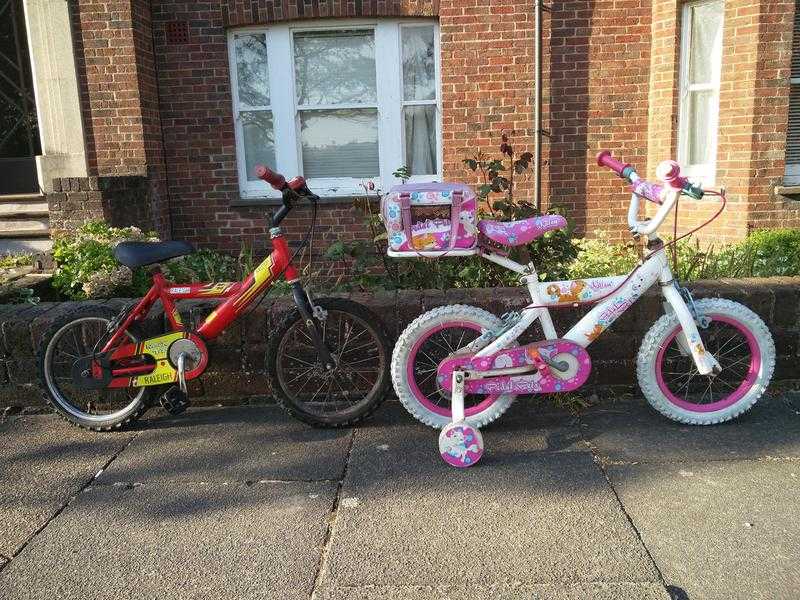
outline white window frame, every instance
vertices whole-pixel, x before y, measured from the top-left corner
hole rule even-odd
[[[276,198],[280,195],[263,181],[249,181],[247,177],[242,124],[239,114],[240,110],[248,110],[239,103],[235,43],[235,36],[248,33],[265,33],[266,37],[270,103],[273,121],[276,165],[271,166],[288,177],[303,174],[299,120],[299,109],[296,100],[293,41],[295,32],[308,31],[370,29],[374,30],[378,124],[379,175],[371,178],[317,178],[308,180],[309,187],[322,197],[344,197],[364,194],[363,183],[371,179],[379,189],[386,190],[400,181],[391,174],[405,163],[405,130],[402,108],[407,105],[436,104],[437,174],[410,177],[412,182],[442,180],[442,114],[439,23],[433,19],[355,19],[335,20],[325,19],[297,23],[232,29],[228,34],[229,63],[236,146],[236,157],[240,194],[245,199]],[[434,26],[436,101],[403,101],[402,57],[401,44],[403,27]],[[384,65],[396,65],[393,69],[380,68]]]
[[[724,16],[725,4],[723,0],[698,0],[683,4],[682,13],[680,71],[679,132],[678,145],[678,159],[685,174],[692,179],[707,186],[713,186],[715,182],[718,145],[720,88],[722,64],[722,52],[725,22]],[[690,84],[689,80],[692,28],[691,9],[706,4],[720,4],[723,15],[722,32],[719,45],[715,48],[711,59],[712,79],[710,83],[700,84]],[[690,115],[689,94],[696,91],[714,91],[714,101],[716,108],[711,114],[706,131],[697,134],[704,133],[709,136],[711,147],[711,162],[707,164],[689,164],[689,119]]]

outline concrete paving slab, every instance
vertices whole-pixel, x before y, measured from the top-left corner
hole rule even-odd
[[[149,484],[130,489],[124,486],[96,486],[83,493],[0,573],[0,598],[6,600],[72,598],[247,599],[309,599],[336,487],[326,483],[274,483],[270,484],[221,484],[180,486]]]
[[[495,600],[585,600],[590,598],[594,600],[671,600],[663,585],[655,584],[624,584],[557,584],[474,586],[379,586],[364,588],[328,588],[315,593],[315,599],[322,600],[428,600],[453,600],[457,598],[483,598]]]
[[[340,479],[350,443],[351,431],[315,429],[293,419],[277,406],[245,406],[236,407],[191,409],[179,417],[157,416],[141,423],[141,435],[101,478],[98,483],[171,481],[176,482],[200,482],[280,480],[307,480]]]
[[[722,460],[776,457],[800,457],[800,411],[787,399],[763,399],[749,412],[734,421],[718,425],[705,427],[685,425],[671,421],[641,401],[628,401],[598,407],[588,411],[581,418],[583,434],[605,462],[649,462],[664,463],[686,461]]]
[[[128,432],[96,433],[79,429],[52,415],[14,417],[0,425],[0,553],[12,557],[33,534],[37,531],[115,455],[128,443],[135,434]]]
[[[372,423],[357,431],[333,531],[323,580],[326,585],[350,587],[406,585],[479,585],[575,582],[621,582],[658,583],[658,574],[619,506],[604,477],[587,451],[560,452],[566,434],[563,425],[531,427],[514,437],[499,429],[486,434],[487,443],[500,447],[470,470],[455,470],[440,459],[436,448],[437,432],[408,419],[392,419],[391,410],[384,410]]]
[[[800,531],[798,527],[800,487],[800,461],[738,461],[734,462],[686,463],[678,465],[633,465],[609,467],[609,475],[625,507],[662,572],[667,584],[681,588],[689,599],[720,600],[794,599],[800,597],[800,573],[797,568],[800,557]]]

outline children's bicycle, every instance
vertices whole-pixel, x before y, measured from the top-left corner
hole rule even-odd
[[[258,165],[256,174],[282,193],[282,206],[271,218],[272,253],[241,282],[174,284],[166,280],[157,264],[194,252],[191,245],[182,241],[120,243],[113,252],[120,263],[132,269],[152,264],[153,285],[145,297],[118,312],[101,305],[83,306],[57,320],[45,334],[37,358],[41,385],[46,397],[58,413],[77,426],[98,431],[119,428],[138,419],[158,397],[165,410],[177,415],[189,405],[187,382],[199,377],[206,370],[210,359],[207,343],[220,335],[233,321],[245,314],[278,278],[284,278],[291,286],[295,306],[272,331],[266,353],[266,364],[273,395],[291,415],[314,426],[337,427],[357,422],[373,412],[383,399],[389,383],[389,346],[379,317],[362,305],[342,298],[315,299],[302,285],[292,260],[313,235],[318,197],[311,192],[301,176],[287,182],[283,176]],[[305,242],[292,254],[279,226],[298,200],[309,200],[313,206],[312,224]],[[201,323],[186,325],[175,304],[183,299],[218,299],[220,304]],[[141,325],[158,299],[162,304],[170,332],[146,338]]]
[[[431,427],[442,428],[438,443],[442,459],[456,467],[474,466],[485,451],[480,428],[498,418],[519,394],[542,394],[575,391],[587,382],[593,364],[586,349],[653,285],[661,286],[665,312],[646,333],[637,356],[637,377],[642,392],[653,407],[668,418],[687,424],[709,425],[730,420],[750,409],[764,392],[774,371],[775,351],[771,334],[762,320],[746,306],[721,298],[694,300],[687,289],[679,285],[670,267],[667,250],[677,239],[665,244],[656,233],[682,194],[699,200],[710,195],[721,199],[720,210],[704,226],[719,215],[726,205],[724,191],[702,190],[681,176],[678,164],[668,160],[658,167],[659,184],[643,181],[632,166],[616,161],[607,150],[598,155],[598,164],[607,166],[632,185],[628,222],[634,238],[646,237],[647,253],[638,266],[628,275],[568,281],[540,282],[534,264],[522,265],[508,258],[503,248],[526,244],[550,230],[566,227],[565,218],[553,214],[513,222],[475,221],[475,202],[466,186],[422,188],[398,185],[385,198],[383,212],[389,235],[390,255],[401,257],[477,254],[520,275],[520,282],[528,288],[532,302],[521,311],[498,317],[482,309],[464,305],[443,306],[422,314],[407,327],[396,344],[391,363],[392,380],[399,399],[413,416]],[[549,308],[596,305],[561,337],[555,331]],[[518,346],[518,337],[538,320],[546,339]],[[652,219],[643,221],[638,218],[640,197],[660,205]],[[451,207],[450,218],[429,218],[430,210],[437,205]],[[421,208],[423,218],[415,218],[415,210]]]

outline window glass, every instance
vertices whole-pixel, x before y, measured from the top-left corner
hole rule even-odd
[[[422,105],[420,106],[408,106],[404,108],[405,145],[406,165],[411,175],[437,174],[436,113],[436,105]]]
[[[244,146],[246,175],[249,182],[258,180],[254,173],[255,166],[259,164],[265,164],[272,167],[276,166],[272,115],[271,111],[242,111],[240,116]]]
[[[714,75],[714,66],[715,48],[721,43],[723,14],[720,5],[716,3],[694,6],[691,10],[691,44],[689,66],[689,83],[711,83]]]
[[[306,178],[374,177],[379,175],[377,109],[339,109],[337,110],[326,110],[304,111],[300,113],[303,172]]]
[[[235,39],[235,46],[237,73],[239,102],[248,107],[265,106],[270,105],[268,74],[266,39],[265,33],[251,34],[237,35]]]
[[[682,25],[683,47],[681,74],[681,113],[679,158],[689,176],[696,178],[709,185],[713,182],[716,162],[716,143],[718,122],[724,7],[722,0],[712,2],[688,3],[684,6]]]
[[[688,164],[693,165],[705,165],[713,161],[711,141],[709,135],[708,126],[711,121],[711,114],[714,109],[715,93],[710,90],[691,92],[689,100],[689,119],[691,124],[688,153]]]
[[[298,105],[374,104],[377,98],[375,60],[374,33],[370,30],[349,31],[299,32],[294,35],[294,59],[296,79],[295,84]]]
[[[402,59],[404,100],[436,100],[435,54],[434,37],[434,30],[432,26],[420,27],[402,27]]]

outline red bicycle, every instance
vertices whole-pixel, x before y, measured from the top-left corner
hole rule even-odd
[[[216,338],[282,276],[291,286],[295,307],[287,313],[270,338],[265,359],[273,396],[292,415],[314,426],[336,427],[355,423],[373,412],[384,398],[389,382],[388,368],[389,346],[379,317],[358,303],[338,298],[314,299],[303,286],[292,260],[313,235],[318,197],[309,190],[302,176],[287,182],[283,176],[259,165],[255,174],[282,193],[282,206],[271,218],[272,253],[241,282],[175,284],[166,280],[157,264],[193,252],[193,246],[183,241],[119,243],[114,256],[131,269],[153,264],[151,289],[143,298],[118,313],[107,306],[86,305],[55,321],[43,338],[38,357],[40,381],[46,397],[58,413],[77,426],[98,431],[119,428],[136,420],[159,398],[162,406],[175,415],[189,406],[186,382],[198,378],[210,363],[207,342]],[[304,243],[292,255],[279,226],[298,200],[307,199],[313,204],[312,224]],[[176,300],[218,298],[220,302],[198,327],[185,325],[176,307]],[[158,299],[162,304],[170,331],[150,338],[143,335],[142,324]]]

